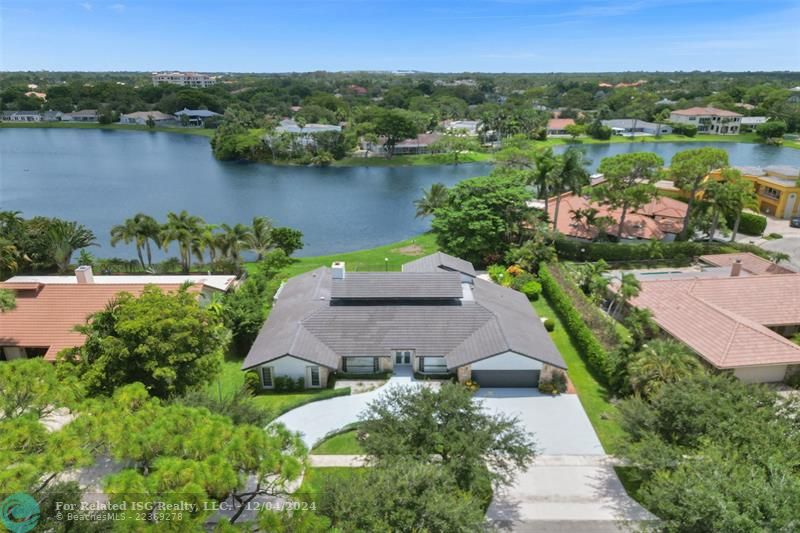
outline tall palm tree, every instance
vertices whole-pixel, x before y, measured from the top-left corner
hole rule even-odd
[[[240,261],[240,255],[242,251],[247,249],[251,234],[250,228],[243,224],[237,224],[233,226],[222,224],[221,227],[223,231],[223,239],[228,258],[237,263]]]
[[[646,397],[651,397],[664,385],[680,382],[702,370],[702,366],[697,359],[684,345],[672,340],[657,339],[647,342],[640,351],[633,355],[627,366],[629,380],[634,391]]]
[[[167,223],[162,227],[161,236],[161,245],[163,249],[167,250],[172,242],[176,242],[178,246],[183,273],[188,273],[190,269],[192,261],[192,247],[193,243],[202,232],[204,222],[202,218],[188,214],[187,210],[183,210],[178,214],[171,212],[167,214]]]
[[[273,226],[272,221],[267,217],[257,216],[253,218],[249,233],[247,247],[257,254],[257,260],[261,260],[267,252],[271,249],[273,244],[272,237],[272,232]]]
[[[143,213],[138,213],[134,216],[140,237],[144,239],[144,246],[146,253],[148,267],[152,267],[152,253],[151,242],[160,247],[161,225],[152,217]]]
[[[128,218],[121,224],[113,226],[110,231],[112,248],[121,241],[127,244],[134,242],[138,258],[142,268],[145,268],[145,262],[143,256],[143,250],[146,238],[141,235],[139,231],[139,227],[137,221],[133,218]]]
[[[434,213],[435,209],[442,207],[446,204],[448,198],[449,192],[446,186],[442,183],[436,183],[432,184],[427,190],[423,190],[423,196],[419,199],[414,201],[416,208],[416,217],[418,218],[430,216]]]
[[[553,170],[550,181],[551,191],[555,196],[554,216],[552,221],[553,225],[553,230],[557,236],[558,232],[557,225],[561,200],[561,195],[566,192],[570,192],[574,194],[580,194],[581,190],[590,183],[590,179],[589,174],[585,167],[587,163],[582,152],[575,147],[570,147],[562,155],[557,158],[557,163]]]
[[[621,277],[616,291],[609,306],[608,312],[610,316],[623,305],[639,294],[641,288],[640,283],[633,273],[623,273]]]
[[[216,233],[215,232],[217,226],[212,224],[207,224],[202,230],[198,238],[196,243],[200,248],[202,250],[208,250],[209,254],[209,262],[212,264],[216,262],[216,255],[218,250],[220,234]],[[203,256],[202,252],[198,255]]]
[[[76,251],[89,246],[97,246],[96,238],[93,232],[84,226],[72,221],[67,221],[56,219],[50,223],[47,231],[48,247],[48,251],[49,257],[57,267],[59,272],[63,273],[67,271],[73,254]]]

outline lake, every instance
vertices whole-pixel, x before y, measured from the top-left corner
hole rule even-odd
[[[319,255],[368,248],[405,239],[427,230],[430,221],[415,219],[413,201],[419,197],[422,189],[437,181],[450,186],[466,178],[488,174],[490,164],[402,167],[340,167],[318,168],[218,162],[213,158],[207,138],[167,133],[68,129],[0,129],[0,209],[20,210],[24,216],[47,215],[78,221],[93,230],[102,246],[91,251],[99,256],[135,257],[133,246],[109,247],[109,228],[140,211],[164,220],[166,212],[184,209],[212,223],[247,223],[256,215],[268,216],[278,225],[295,227],[304,232],[305,248],[297,255]],[[630,151],[654,150],[668,162],[675,151],[708,145],[726,148],[734,165],[800,164],[800,150],[751,144],[717,143],[629,143],[585,145],[593,170],[603,157]]]

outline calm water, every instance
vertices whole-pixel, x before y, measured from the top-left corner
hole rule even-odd
[[[408,238],[426,230],[429,222],[414,218],[413,200],[419,197],[421,189],[437,181],[450,186],[463,179],[488,173],[490,166],[484,164],[434,167],[365,167],[343,168],[277,167],[254,164],[220,163],[212,157],[207,138],[159,133],[56,129],[0,129],[0,209],[22,210],[24,216],[45,215],[80,221],[96,232],[102,246],[92,251],[97,255],[133,257],[133,247],[120,245],[113,250],[107,242],[110,227],[141,210],[163,220],[167,212],[185,209],[213,223],[248,223],[255,214],[271,217],[276,224],[299,228],[304,232],[306,245],[301,255],[325,254],[367,248]],[[790,164],[800,166],[800,151],[747,144],[707,143],[728,150],[733,164],[744,165]],[[588,145],[585,149],[594,169],[603,157],[629,151],[652,150],[668,160],[675,152],[701,143]]]

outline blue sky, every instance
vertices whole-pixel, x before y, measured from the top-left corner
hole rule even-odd
[[[800,0],[424,0],[77,0],[0,0],[0,70],[154,70],[171,69],[232,72],[262,72],[414,69],[441,72],[553,72],[643,70],[800,70]]]

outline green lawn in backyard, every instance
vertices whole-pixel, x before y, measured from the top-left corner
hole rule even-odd
[[[357,436],[358,432],[356,429],[344,432],[335,435],[325,440],[312,450],[311,454],[322,455],[362,455],[364,451],[359,442]]]
[[[434,252],[438,249],[435,240],[435,235],[429,232],[403,241],[365,250],[341,253],[332,255],[294,258],[294,262],[282,272],[285,279],[314,269],[323,266],[330,266],[333,261],[345,261],[348,271],[381,271],[385,269],[392,271],[400,271],[403,264],[415,259]],[[255,267],[254,263],[249,263],[245,266],[249,269]],[[384,260],[388,258],[388,263]]]
[[[625,437],[625,433],[617,421],[617,414],[615,406],[610,403],[610,393],[594,377],[572,341],[559,318],[543,296],[532,304],[538,315],[553,319],[556,325],[555,329],[551,334],[553,341],[567,364],[569,377],[577,392],[582,405],[594,428],[606,452],[610,454],[614,454]]]
[[[4,122],[0,124],[0,128],[53,128],[86,129],[121,130],[126,131],[158,132],[175,133],[190,135],[207,137],[208,138],[213,137],[215,130],[202,128],[164,127],[158,127],[150,128],[145,125],[110,124],[88,123],[56,122],[41,122],[19,123]]]

